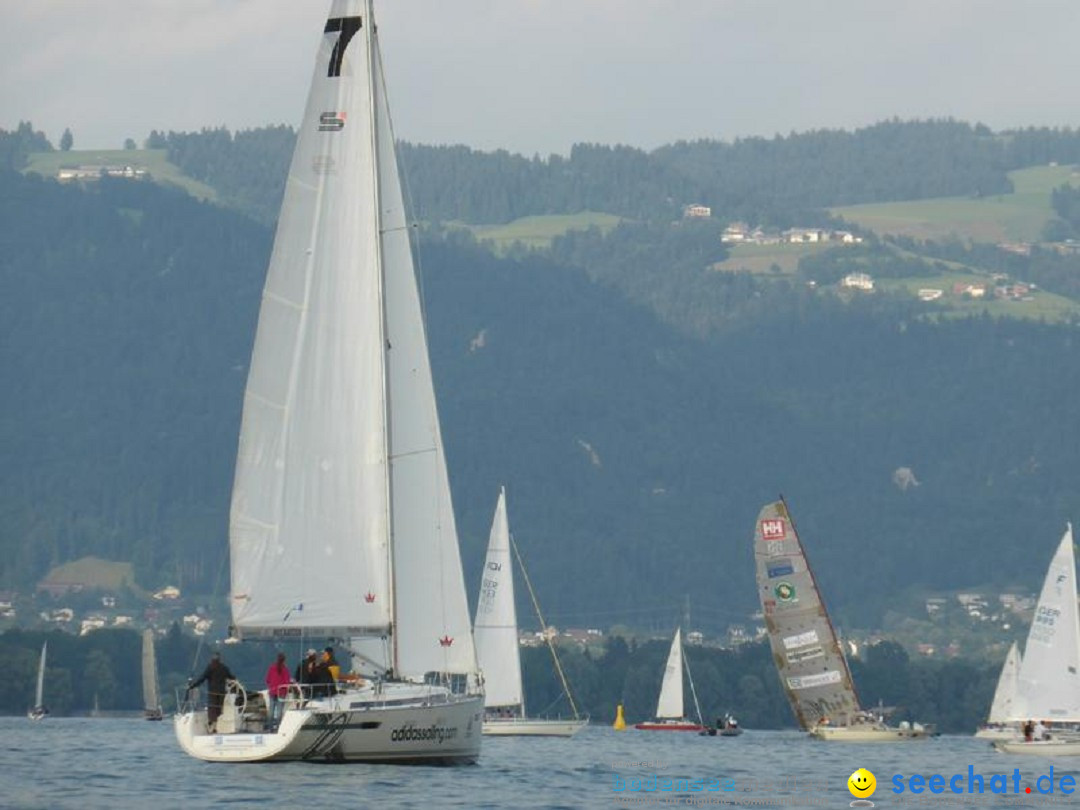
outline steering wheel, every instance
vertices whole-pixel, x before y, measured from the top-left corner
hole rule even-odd
[[[238,714],[242,715],[245,712],[248,700],[246,690],[239,680],[228,680],[226,686],[226,694],[230,694],[234,695],[234,707]]]

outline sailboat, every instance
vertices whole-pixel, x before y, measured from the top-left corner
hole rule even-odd
[[[47,655],[47,641],[43,643],[40,657],[36,685],[35,701],[34,705],[28,712],[28,718],[34,720],[41,720],[50,714],[49,709],[45,706],[43,701],[44,679]]]
[[[475,762],[480,750],[483,703],[422,312],[398,170],[372,0],[334,0],[319,41],[312,82],[287,181],[265,285],[245,395],[230,515],[231,615],[235,638],[288,641],[320,647],[322,638],[351,653],[352,669],[326,694],[301,685],[285,700],[279,724],[268,732],[265,704],[234,681],[213,728],[205,711],[186,700],[174,719],[181,748],[198,759],[229,762],[299,760],[458,764]]]
[[[978,729],[974,736],[983,739],[1009,739],[1017,735],[1014,717],[1019,707],[1019,675],[1022,659],[1017,643],[1013,642],[1009,650],[1000,673],[988,718],[987,723]]]
[[[160,702],[156,660],[153,629],[145,628],[143,632],[142,643],[142,672],[144,707],[144,719],[151,721],[159,721],[163,719],[163,714]]]
[[[1075,559],[1071,524],[1067,524],[1066,529],[1048,569],[1030,628],[1018,677],[1019,694],[1009,719],[1016,722],[1016,727],[1030,720],[1075,726],[1080,720],[1080,613],[1078,609]],[[1080,755],[1080,740],[1075,733],[1049,730],[1043,739],[1026,740],[1017,733],[1010,739],[998,739],[992,743],[997,750],[1008,753],[1042,755]]]
[[[654,721],[635,724],[635,728],[641,730],[690,731],[701,731],[705,730],[692,679],[690,681],[697,717],[697,723],[686,719],[684,708],[683,681],[684,659],[681,632],[681,628],[677,628],[670,648],[664,673]],[[686,666],[686,672],[689,677],[689,670]]]
[[[881,712],[864,711],[860,706],[848,665],[825,607],[786,504],[781,500],[763,506],[758,516],[754,539],[757,584],[767,631],[781,683],[800,726],[814,737],[823,740],[865,742],[877,741],[886,742],[922,739],[932,735],[931,727],[904,723],[897,727],[887,726]]]
[[[486,712],[483,724],[483,734],[505,736],[572,736],[588,724],[588,720],[579,716],[553,643],[548,638],[548,644],[574,719],[552,719],[530,718],[526,713],[520,663],[520,655],[514,591],[512,549],[516,552],[508,521],[505,488],[501,488],[490,533],[474,626],[474,637],[484,682]],[[519,555],[518,561],[531,595],[532,590]],[[533,598],[541,628],[545,627],[537,602]]]

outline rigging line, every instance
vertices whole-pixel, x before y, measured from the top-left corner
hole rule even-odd
[[[517,546],[511,533],[509,539],[511,548],[520,568],[532,602],[543,631],[546,631],[547,626],[541,613],[540,608]],[[558,673],[561,683],[574,715],[574,719],[581,719],[552,640],[548,636],[547,632],[543,632],[552,655],[555,667]]]
[[[699,724],[704,725],[699,702],[691,672],[687,655],[685,649],[682,650],[682,660],[690,685]]]
[[[222,555],[212,591],[211,593],[212,601],[217,599],[220,595],[220,591],[222,575],[226,564],[228,560],[228,553]],[[191,665],[189,671],[189,675],[194,675],[198,660],[203,649],[206,644],[206,636],[202,634],[199,638]],[[228,605],[230,615],[231,617],[231,605]]]

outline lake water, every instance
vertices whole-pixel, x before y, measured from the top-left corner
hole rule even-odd
[[[293,763],[238,765],[204,763],[184,755],[174,740],[171,720],[153,724],[140,719],[49,718],[41,722],[0,717],[0,808],[199,808],[217,806],[355,808],[449,808],[708,807],[850,807],[847,777],[860,766],[875,774],[879,787],[871,799],[877,807],[1080,807],[1080,789],[1070,797],[1061,793],[1061,776],[1070,775],[1080,784],[1080,758],[1017,757],[994,753],[985,741],[956,736],[902,744],[847,744],[814,742],[795,732],[748,732],[737,738],[708,738],[691,733],[623,731],[594,725],[572,739],[485,738],[478,766],[451,768]],[[966,792],[953,795],[946,780],[944,794],[894,795],[892,778],[899,774],[906,780],[913,774],[963,777],[955,784]],[[700,791],[663,789],[665,780],[699,780]],[[969,766],[984,777],[984,794],[967,792]],[[991,795],[991,775],[1007,776],[1008,796]],[[1054,767],[1054,794],[1039,795],[1037,777],[1048,775]],[[1020,768],[1020,794],[1013,794],[1013,773]]]

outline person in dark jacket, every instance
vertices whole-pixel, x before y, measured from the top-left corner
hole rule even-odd
[[[205,670],[199,678],[188,683],[188,689],[194,689],[206,681],[208,692],[207,705],[208,733],[214,733],[216,729],[216,723],[221,713],[228,682],[235,679],[228,667],[221,661],[220,653],[214,652]]]
[[[299,684],[312,684],[314,681],[314,670],[317,660],[317,652],[313,649],[308,649],[305,656],[299,663],[296,669],[295,676],[295,682]]]
[[[332,666],[336,669],[337,665],[333,658],[332,648],[327,648],[320,660],[313,664],[311,671],[312,697],[323,697],[332,695],[336,693],[334,670]]]

